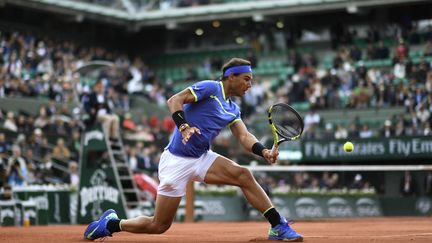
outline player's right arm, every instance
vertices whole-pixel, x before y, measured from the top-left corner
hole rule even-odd
[[[185,117],[183,110],[183,105],[189,103],[196,102],[196,96],[194,95],[192,90],[188,88],[174,95],[168,99],[167,103],[168,107],[177,126],[183,137],[182,144],[186,144],[192,135],[195,133],[201,134],[200,130],[196,127],[190,127]]]
[[[170,112],[173,113],[179,110],[183,110],[183,105],[187,103],[191,103],[195,102],[195,97],[192,93],[192,91],[188,88],[182,91],[177,93],[169,98],[167,102]]]

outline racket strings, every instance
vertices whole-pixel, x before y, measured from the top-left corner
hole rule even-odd
[[[301,122],[297,116],[296,114],[295,114],[289,109],[285,107],[281,106],[275,106],[272,111],[271,114],[273,123],[275,126],[278,133],[283,136],[288,138],[292,138],[298,136],[302,131],[303,127]]]

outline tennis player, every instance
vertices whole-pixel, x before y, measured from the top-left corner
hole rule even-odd
[[[119,219],[115,211],[110,209],[105,212],[98,221],[92,222],[87,228],[84,234],[85,239],[92,240],[109,236],[116,232],[124,231],[135,233],[160,234],[169,229],[173,221],[181,199],[185,194],[187,182],[192,180],[212,184],[234,185],[240,187],[250,204],[262,213],[271,225],[268,236],[269,240],[302,241],[303,237],[292,229],[285,218],[280,215],[248,169],[244,168],[233,161],[214,152],[210,149],[212,141],[224,127],[229,126],[233,134],[247,150],[266,159],[270,163],[275,163],[279,153],[277,149],[273,151],[262,145],[247,129],[241,118],[240,108],[228,97],[237,96],[243,96],[251,88],[253,75],[250,61],[238,58],[233,58],[222,66],[222,76],[220,81],[209,80],[198,82],[171,97],[167,102],[173,118],[178,128],[174,133],[171,140],[161,156],[159,167],[159,176],[160,182],[156,202],[155,213],[153,217],[142,216],[131,219]]]

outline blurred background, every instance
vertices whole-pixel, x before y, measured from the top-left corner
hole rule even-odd
[[[252,62],[254,77],[252,89],[242,98],[232,98],[242,107],[242,118],[252,133],[269,147],[272,143],[272,136],[266,120],[266,108],[277,102],[287,102],[304,116],[305,132],[299,141],[283,143],[278,169],[252,169],[266,162],[241,148],[228,129],[222,131],[213,144],[213,150],[251,168],[262,186],[289,217],[300,218],[405,215],[430,215],[432,211],[432,68],[432,2],[425,0],[110,0],[0,0],[0,195],[5,209],[11,205],[16,213],[18,203],[9,201],[36,202],[36,210],[45,223],[72,223],[88,221],[104,207],[104,195],[92,200],[93,216],[84,217],[87,205],[80,200],[92,186],[101,185],[119,188],[118,202],[128,215],[153,209],[159,157],[175,127],[165,101],[175,93],[200,80],[218,80],[223,63],[234,57],[246,58]],[[233,187],[211,187],[197,184],[195,188],[198,196],[197,213],[204,220],[231,220],[227,200],[234,200],[243,211],[236,219],[259,219],[258,214],[245,206]],[[104,134],[103,147],[92,152],[90,130],[101,124],[90,101],[93,93],[103,96],[104,110],[112,127],[108,129],[96,128]],[[2,224],[23,224],[27,214],[23,208],[20,216],[10,221],[1,213]],[[345,153],[341,146],[348,140],[354,143],[354,153]],[[61,209],[58,216],[44,216],[39,212],[54,210],[54,204]],[[106,171],[101,182],[88,171]],[[367,207],[359,208],[364,197],[374,200]],[[219,196],[219,203],[208,203],[207,195]],[[293,165],[304,166],[302,170],[291,170]],[[373,209],[376,214],[366,215]]]

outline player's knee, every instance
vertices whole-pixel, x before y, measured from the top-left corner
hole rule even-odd
[[[241,185],[246,185],[250,184],[251,180],[254,178],[251,172],[247,169],[243,167],[241,167],[239,168],[238,177],[238,183]]]
[[[153,233],[156,234],[162,234],[168,230],[170,228],[171,224],[155,224],[153,228]]]

